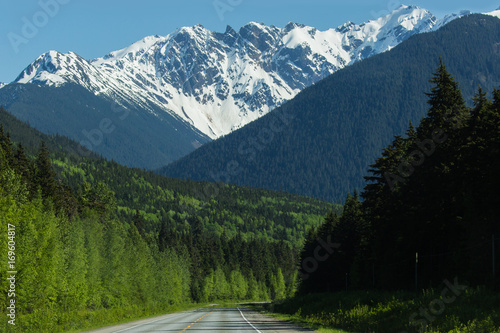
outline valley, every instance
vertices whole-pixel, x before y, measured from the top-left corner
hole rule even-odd
[[[345,67],[389,50],[414,35],[436,30],[451,20],[467,14],[451,15],[439,20],[427,10],[419,7],[402,5],[388,15],[360,24],[348,22],[338,27],[322,31],[315,28],[291,22],[282,28],[251,22],[243,26],[238,32],[228,26],[224,33],[209,31],[201,25],[180,28],[166,36],[149,36],[129,46],[93,60],[84,59],[75,52],[62,53],[54,50],[42,54],[24,69],[14,81],[0,92],[0,104],[9,109],[11,113],[43,132],[65,135],[106,157],[128,166],[150,169],[158,169],[192,152],[205,143],[224,136],[260,118],[294,97],[301,91]],[[113,134],[93,144],[85,133],[97,128],[102,119],[111,119],[116,127]],[[122,113],[122,108],[130,115],[123,119],[116,116]],[[80,102],[74,106],[74,99]]]
[[[477,15],[464,11],[438,19],[421,7],[401,5],[383,16],[360,24],[349,22],[334,29],[322,30],[291,22],[281,28],[252,21],[237,31],[229,26],[223,34],[198,25],[181,28],[166,36],[149,36],[125,48],[89,61],[73,52],[50,51],[41,55],[10,84],[0,84],[0,235],[0,248],[5,253],[0,272],[1,333],[210,331],[215,332],[367,332],[500,333],[500,233],[499,214],[500,162],[500,11]]]

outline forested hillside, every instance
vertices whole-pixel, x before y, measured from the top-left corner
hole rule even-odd
[[[4,124],[5,132],[9,131],[13,142],[23,142],[28,156],[35,156],[43,139],[51,152],[52,162],[57,173],[74,192],[78,192],[81,187],[91,187],[101,182],[105,183],[114,194],[117,200],[117,213],[121,221],[130,223],[138,212],[144,220],[144,227],[147,232],[158,232],[163,224],[174,230],[184,233],[189,232],[195,223],[200,222],[204,229],[210,235],[220,236],[224,232],[230,239],[240,232],[243,239],[282,240],[295,247],[300,245],[310,227],[318,225],[323,217],[331,210],[337,210],[341,207],[321,201],[280,192],[240,187],[222,184],[178,180],[161,176],[139,169],[130,169],[112,161],[108,161],[84,149],[73,141],[61,136],[51,136],[40,133],[14,117],[0,107],[0,123]]]
[[[0,103],[18,118],[24,121],[30,121],[32,126],[45,133],[57,133],[73,139],[92,151],[119,162],[124,165],[145,168],[160,167],[183,156],[192,151],[199,145],[211,141],[208,137],[179,119],[154,106],[149,112],[145,112],[141,106],[128,104],[124,102],[119,103],[109,97],[97,96],[82,87],[72,83],[59,87],[53,87],[35,84],[16,84],[5,86],[0,93]]]
[[[332,242],[340,244],[339,250],[321,263],[313,273],[308,265],[302,266],[302,274],[306,277],[301,285],[301,292],[338,291],[346,288],[363,289],[373,288],[418,290],[440,286],[445,279],[452,281],[456,278],[471,287],[482,285],[495,288],[500,287],[498,276],[500,251],[499,196],[500,178],[500,90],[493,90],[492,101],[480,87],[474,99],[472,107],[467,107],[456,81],[442,63],[430,82],[434,85],[428,95],[429,111],[418,127],[410,126],[404,135],[398,135],[371,167],[361,201],[357,194],[348,196],[342,215],[331,214],[317,231],[310,234],[301,255],[303,259],[313,256],[316,239],[330,237]]]
[[[418,125],[426,110],[425,92],[430,88],[428,81],[441,56],[455,76],[467,100],[472,98],[479,83],[489,92],[500,82],[499,46],[500,42],[500,20],[494,17],[479,15],[471,15],[452,22],[435,32],[413,36],[390,51],[345,68],[302,92],[294,99],[262,118],[223,138],[205,145],[184,158],[163,168],[159,173],[171,176],[201,180],[222,180],[235,184],[282,190],[337,202],[344,201],[346,193],[362,189],[364,182],[363,177],[368,175],[368,166],[382,148],[391,142],[392,134],[404,132],[410,121]]]
[[[498,219],[500,211],[500,175],[500,89],[489,95],[480,87],[468,108],[456,81],[442,62],[431,80],[432,87],[428,95],[428,113],[417,128],[410,123],[405,134],[397,135],[371,166],[361,198],[358,194],[348,195],[342,214],[330,214],[319,228],[311,231],[302,250],[300,269],[301,282],[297,296],[275,306],[274,310],[316,329],[321,328],[328,332],[342,329],[351,332],[384,332],[489,333],[500,332],[500,269],[500,225]],[[329,252],[318,252],[319,245],[327,240],[331,247]]]
[[[0,328],[9,332],[58,332],[104,324],[123,319],[159,313],[197,302],[282,299],[293,294],[296,288],[298,251],[307,230],[319,223],[326,212],[338,209],[330,204],[286,194],[218,184],[200,183],[170,179],[137,169],[130,169],[85,153],[79,155],[76,144],[64,138],[42,135],[1,110],[2,124],[13,130],[12,135],[2,126],[0,130],[0,204],[1,234],[0,247],[10,250],[9,262],[3,261],[0,276],[4,290],[12,289],[12,281],[6,278],[15,275],[15,294],[1,293],[0,300],[3,304],[15,300],[15,309],[2,309],[3,316],[13,313],[15,326],[6,323]],[[17,138],[25,138],[24,142],[15,142]],[[49,146],[55,149],[54,154],[49,151]],[[40,144],[38,148],[32,147],[35,142]]]

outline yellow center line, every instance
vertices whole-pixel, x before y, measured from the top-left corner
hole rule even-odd
[[[210,311],[210,312],[204,315],[193,322],[188,326],[181,331],[179,333],[183,332],[187,330],[193,325],[210,314],[214,311]]]

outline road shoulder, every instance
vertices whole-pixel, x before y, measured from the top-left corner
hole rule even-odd
[[[272,333],[276,332],[277,333],[314,332],[314,331],[297,325],[288,321],[283,320],[279,318],[276,318],[266,313],[259,312],[257,308],[245,306],[241,306],[240,309],[245,318],[254,325],[257,329],[263,333],[266,332]]]

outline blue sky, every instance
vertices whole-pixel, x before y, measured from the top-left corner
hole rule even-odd
[[[167,35],[179,27],[200,24],[211,30],[223,32],[228,24],[237,30],[251,20],[281,27],[292,21],[316,27],[321,30],[336,27],[349,20],[359,24],[387,13],[402,4],[415,5],[428,9],[439,18],[447,14],[466,9],[476,12],[485,12],[497,9],[500,5],[500,1],[484,0],[469,1],[457,0],[415,0],[411,2],[403,0],[353,0],[347,1],[325,0],[145,0],[138,1],[125,0],[5,0],[0,3],[0,82],[12,82],[22,70],[41,54],[49,50],[64,52],[72,51],[87,59],[91,59],[105,55],[111,51],[123,48],[148,35]]]

